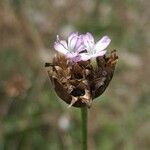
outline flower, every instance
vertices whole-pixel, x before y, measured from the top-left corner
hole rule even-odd
[[[106,52],[105,48],[110,44],[111,40],[108,36],[103,36],[95,45],[94,39],[91,33],[87,33],[83,36],[83,40],[84,46],[87,51],[88,52],[82,53],[80,54],[81,58],[81,60],[86,61],[92,58],[100,56],[103,56]]]
[[[55,50],[58,52],[53,59],[52,63],[45,63],[45,67],[48,67],[48,74],[54,88],[58,96],[69,105],[68,107],[74,106],[75,107],[86,107],[90,108],[93,100],[101,95],[105,90],[108,86],[112,78],[118,58],[115,50],[111,51],[110,55],[105,55],[106,51],[105,49],[109,44],[111,40],[108,36],[102,37],[99,41],[95,43],[93,37],[91,33],[87,33],[84,35],[78,35],[78,33],[73,33],[69,36],[67,41],[60,40],[58,35],[57,40],[54,45]],[[97,59],[90,61],[86,61],[93,58]],[[96,62],[94,66],[93,62]],[[74,63],[69,63],[72,62]]]
[[[83,43],[82,37],[84,36],[80,35],[77,35],[79,34],[74,32],[70,34],[68,38],[68,41],[62,40],[59,39],[59,35],[57,35],[57,40],[54,44],[54,46],[55,50],[65,55],[66,57],[71,59],[72,61],[77,62],[81,60],[81,55],[80,57],[79,52],[83,51],[85,49]]]

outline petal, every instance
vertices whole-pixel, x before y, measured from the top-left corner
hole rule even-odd
[[[76,62],[81,61],[81,56],[77,53],[72,53],[68,52],[66,55],[66,57],[71,59],[72,61]]]
[[[66,41],[62,41],[58,42],[55,42],[54,45],[54,49],[59,52],[64,54],[65,56],[67,54],[68,50],[67,49],[67,45]]]
[[[76,52],[78,52],[78,53],[86,49],[85,48],[85,47],[83,43],[83,35],[79,35],[81,36],[78,36],[78,39],[76,43],[75,48]]]
[[[67,46],[68,48],[67,43],[65,40],[61,40],[59,39],[59,35],[57,35],[56,38],[56,42],[61,44],[67,49],[68,49]]]
[[[87,59],[89,56],[89,59],[93,58],[98,58],[96,57],[105,55],[106,51],[106,50],[102,51],[101,51],[97,53],[90,55],[86,58],[86,56],[82,56],[81,58],[83,61],[83,57],[85,57],[85,60],[89,60]]]
[[[68,49],[67,42],[64,40],[59,41],[61,42],[57,42],[63,45],[65,49]]]
[[[81,57],[82,56],[78,55],[77,56],[72,58],[72,61],[77,62],[81,61]]]
[[[94,45],[94,39],[92,35],[93,34],[87,33],[86,34],[83,38],[83,41],[85,46],[87,50],[87,51],[91,51],[93,49]]]
[[[88,32],[85,34],[85,38],[92,42],[93,43],[94,43],[94,39],[92,34]]]
[[[77,53],[79,53],[85,50],[85,46],[83,44],[79,46],[76,50]]]
[[[70,41],[70,45],[68,42],[68,47],[70,51],[74,51],[75,49],[76,44],[78,40],[78,36],[76,35],[75,37],[74,35]]]
[[[73,53],[69,52],[67,52],[66,57],[70,58],[71,59],[77,56],[79,54],[75,53],[71,52]]]
[[[73,32],[69,35],[68,40],[68,45],[71,45],[71,42],[73,37],[77,37],[78,36],[78,32]]]
[[[80,48],[80,46],[82,43],[83,42],[81,38],[79,37],[78,36],[75,47],[77,50],[79,46]]]
[[[99,51],[99,52],[92,55],[91,54],[92,59],[94,57],[102,56],[106,54],[106,50],[102,50],[104,51]]]
[[[106,36],[102,37],[95,45],[95,48],[97,52],[104,50],[109,44],[110,44],[111,40],[108,36]]]
[[[78,55],[82,56],[81,57],[81,60],[84,61],[86,61],[90,59],[92,57],[87,53],[82,53]]]

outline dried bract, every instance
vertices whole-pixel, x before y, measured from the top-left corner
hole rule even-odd
[[[108,56],[105,55],[96,57],[96,61],[93,67],[92,59],[90,59],[86,61],[82,61],[74,62],[72,61],[64,55],[60,53],[56,53],[56,55],[55,55],[52,63],[46,63],[45,66],[48,67],[48,74],[50,78],[56,92],[59,97],[64,101],[70,105],[68,106],[82,107],[86,106],[89,107],[91,106],[93,99],[94,99],[101,95],[105,90],[109,84],[113,76],[113,75],[115,68],[116,63],[118,59],[118,57],[116,54],[116,50],[112,51],[110,55]]]

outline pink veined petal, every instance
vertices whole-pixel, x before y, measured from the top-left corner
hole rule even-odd
[[[82,39],[79,37],[78,37],[76,42],[75,49],[79,49],[78,48],[82,43]]]
[[[102,51],[103,50],[110,44],[111,40],[108,36],[105,36],[101,38],[95,45],[96,52]]]
[[[71,42],[73,37],[77,37],[78,36],[78,32],[72,32],[68,37],[68,45],[71,45]]]
[[[65,40],[61,40],[59,39],[59,35],[57,35],[56,38],[56,42],[61,44],[67,49],[68,49],[67,46],[68,48],[67,43]]]
[[[65,46],[65,44],[66,43],[61,41],[61,43],[59,42],[55,42],[54,45],[54,49],[59,52],[64,54],[65,56],[68,52],[68,51]],[[63,42],[64,44],[62,44]]]
[[[92,57],[87,53],[82,53],[78,55],[82,56],[81,57],[81,60],[84,61],[86,61],[90,59]]]
[[[83,38],[83,40],[85,47],[87,50],[87,51],[91,51],[93,49],[94,45],[94,39],[92,35],[93,34],[87,33],[86,34]]]
[[[94,43],[94,39],[92,34],[88,32],[85,34],[85,38],[86,38],[93,43]]]
[[[58,43],[62,44],[65,48],[66,49],[68,49],[68,46],[66,41],[64,40],[59,41]]]
[[[75,50],[75,47],[78,40],[78,36],[76,36],[72,37],[72,39],[70,41],[70,45],[68,42],[68,48],[70,48],[70,50]]]
[[[75,51],[78,53],[86,49],[85,48],[85,47],[83,43],[83,35],[79,35],[81,36],[78,36],[78,39],[75,46]]]
[[[90,51],[94,48],[94,44],[87,40],[84,40],[85,49],[88,51]]]

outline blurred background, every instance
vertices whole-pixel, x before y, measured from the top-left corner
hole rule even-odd
[[[150,71],[149,67],[150,53],[149,47],[150,41],[150,26],[149,21],[150,19],[149,0],[112,0],[42,0],[32,0],[28,1],[24,0],[1,0],[0,3],[0,150],[72,150],[81,149],[81,125],[80,110],[76,108],[67,109],[67,104],[57,98],[51,86],[44,64],[46,62],[51,62],[53,55],[53,44],[58,33],[65,39],[71,31],[78,31],[82,33],[91,32],[97,40],[106,34],[110,36],[112,41],[108,49],[110,50],[117,49],[119,59],[113,79],[107,89],[102,96],[94,100],[92,107],[89,111],[89,123],[88,127],[89,133],[89,150],[150,150],[150,87]]]

